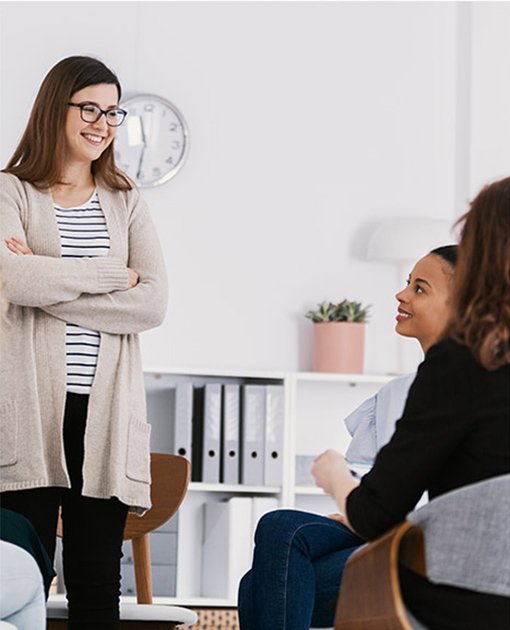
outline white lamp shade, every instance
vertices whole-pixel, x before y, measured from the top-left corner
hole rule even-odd
[[[414,261],[425,255],[434,248],[445,245],[453,244],[455,240],[452,235],[453,222],[441,219],[400,218],[387,221],[377,228],[369,240],[367,250],[367,258],[371,260],[392,261]]]

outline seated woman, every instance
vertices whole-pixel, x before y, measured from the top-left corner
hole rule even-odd
[[[354,480],[343,457],[331,449],[317,458],[312,471],[318,485],[333,497],[344,516],[345,531],[364,540],[372,540],[404,519],[424,490],[428,490],[431,499],[467,485],[510,473],[510,177],[487,185],[474,200],[469,211],[460,221],[463,225],[452,298],[452,314],[445,339],[429,349],[410,390],[403,414],[390,441],[377,455],[373,468],[360,482]],[[507,630],[510,626],[510,600],[506,597],[432,583],[408,570],[400,575],[404,600],[411,612],[431,630]],[[299,532],[301,554],[320,563],[322,559],[311,546],[305,548],[302,543],[306,536]],[[303,572],[296,580],[299,585],[305,578]],[[506,570],[508,559],[502,558],[502,565]],[[306,627],[299,623],[293,626],[295,630]],[[275,628],[292,627],[275,624]]]
[[[429,348],[440,338],[449,316],[449,296],[454,269],[457,259],[457,245],[448,245],[433,249],[429,254],[417,262],[410,274],[405,288],[395,295],[399,303],[395,331],[402,336],[417,339],[425,356]],[[377,453],[390,439],[395,429],[395,423],[401,417],[409,389],[417,373],[411,373],[396,378],[385,385],[372,397],[366,400],[344,420],[352,439],[345,455],[350,464],[368,468],[372,465]]]
[[[331,626],[343,568],[349,555],[365,541],[334,518],[293,510],[278,510],[269,513],[260,520],[255,536],[256,543],[252,568],[242,580],[239,590],[239,613],[242,630],[264,630],[268,628],[294,630]],[[439,338],[448,321],[453,268],[456,260],[456,246],[446,246],[434,250],[416,263],[410,274],[407,287],[396,295],[399,305],[396,329],[400,334],[417,338],[425,353]],[[408,389],[415,376],[411,375],[391,381],[380,391],[375,399],[370,399],[348,418],[349,427],[356,427],[349,458],[371,464],[378,449],[388,441],[397,419],[401,415]]]

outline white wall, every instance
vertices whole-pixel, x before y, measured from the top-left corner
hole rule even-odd
[[[73,53],[99,56],[118,73],[126,93],[153,92],[171,99],[187,117],[192,145],[187,163],[172,182],[144,193],[152,208],[165,251],[170,280],[170,307],[164,326],[142,335],[145,362],[204,367],[239,367],[269,369],[309,369],[311,324],[302,315],[320,300],[346,297],[373,304],[373,316],[367,330],[366,372],[397,371],[399,342],[409,348],[405,367],[411,367],[420,356],[416,342],[398,340],[394,333],[395,293],[405,278],[397,279],[397,266],[364,261],[367,237],[378,222],[398,216],[454,219],[459,199],[467,198],[467,171],[459,168],[459,151],[465,151],[466,104],[459,96],[467,88],[459,73],[458,47],[469,45],[471,35],[456,3],[400,2],[28,2],[0,2],[0,164],[6,163],[24,127],[32,101],[45,72],[58,60]]]
[[[470,182],[469,193],[473,197],[483,184],[491,180],[510,175],[510,40],[508,36],[510,25],[510,2],[476,2],[473,7],[472,30],[472,79],[470,89],[470,101],[472,110],[470,132],[471,137]]]

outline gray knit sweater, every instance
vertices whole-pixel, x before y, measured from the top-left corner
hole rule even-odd
[[[65,321],[101,331],[101,345],[96,373],[89,400],[85,446],[83,495],[101,498],[116,497],[139,513],[150,507],[149,439],[151,426],[147,423],[142,367],[137,333],[158,326],[164,318],[167,300],[167,279],[159,241],[146,205],[136,190],[125,192],[113,191],[96,182],[99,199],[106,218],[111,244],[109,257],[61,259],[60,239],[51,196],[11,175],[0,172],[0,272],[9,306],[0,341],[0,491],[51,486],[70,487],[65,463],[62,434],[66,389]],[[33,256],[12,254],[3,241],[11,236],[23,239],[34,252]],[[141,276],[136,288],[128,289],[128,265]]]

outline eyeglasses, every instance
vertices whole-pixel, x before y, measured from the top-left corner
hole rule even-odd
[[[89,103],[74,103],[68,102],[69,106],[80,108],[80,116],[83,121],[89,123],[94,123],[98,121],[104,113],[108,126],[113,127],[119,127],[123,122],[128,112],[120,108],[114,108],[106,110],[102,110],[99,106]]]

